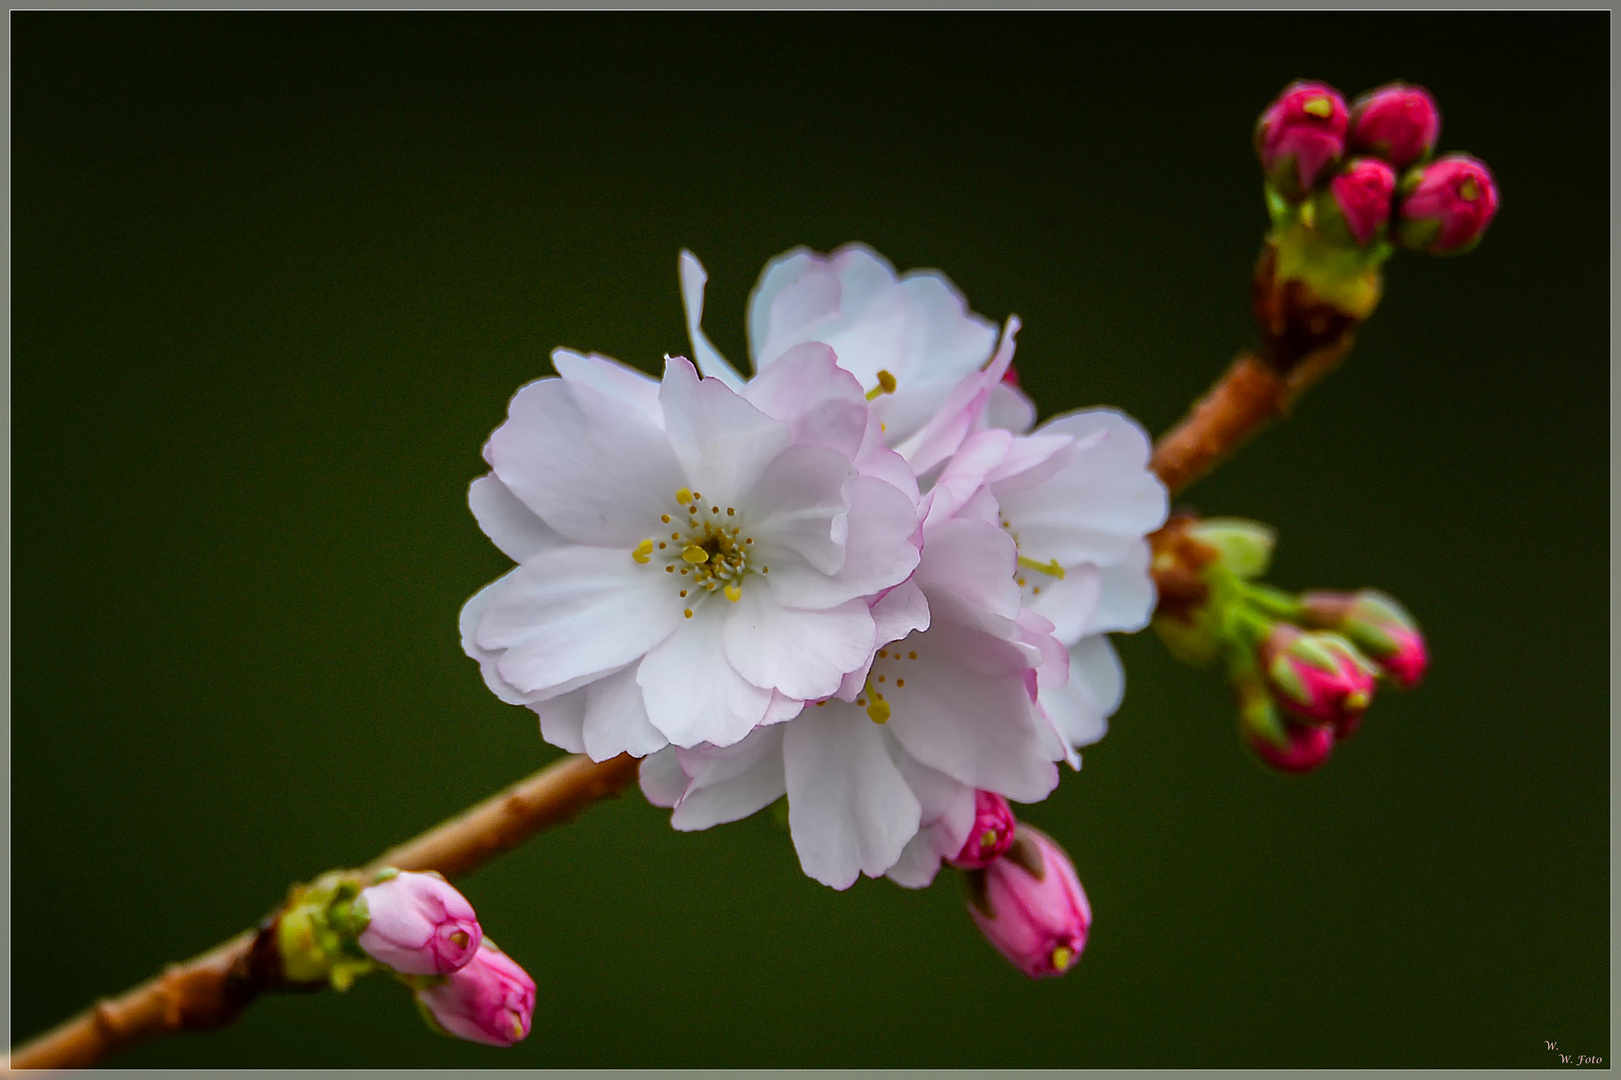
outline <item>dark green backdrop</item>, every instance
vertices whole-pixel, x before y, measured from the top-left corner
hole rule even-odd
[[[1310,778],[1274,776],[1244,755],[1221,679],[1174,664],[1149,634],[1122,641],[1129,691],[1110,735],[1030,818],[1072,851],[1097,911],[1090,948],[1067,979],[1027,983],[977,936],[949,879],[920,894],[871,880],[838,894],[801,875],[787,836],[763,819],[684,836],[636,795],[595,809],[464,881],[487,927],[540,984],[533,1036],[507,1053],[430,1036],[398,986],[374,977],[347,994],[265,1000],[229,1030],[153,1043],[122,1065],[1145,1066],[1538,1066],[1558,1063],[1545,1047],[1608,1058],[1608,15],[1435,15],[277,15],[13,14],[12,1029],[19,1039],[254,922],[293,880],[362,860],[552,759],[531,714],[495,701],[457,645],[459,604],[506,567],[463,503],[485,437],[555,345],[598,350],[647,367],[686,347],[676,284],[676,252],[689,245],[711,271],[710,334],[741,359],[745,298],[765,260],[789,247],[866,240],[902,267],[941,266],[987,317],[1022,316],[1018,368],[1044,412],[1110,402],[1163,431],[1248,339],[1247,277],[1265,220],[1249,137],[1254,116],[1290,78],[1324,77],[1351,94],[1397,76],[1426,84],[1443,103],[1443,148],[1482,155],[1502,181],[1502,214],[1481,249],[1462,260],[1399,257],[1351,363],[1188,498],[1200,511],[1268,519],[1282,532],[1273,580],[1286,587],[1379,585],[1405,600],[1426,625],[1435,665],[1418,693],[1380,697],[1357,738]]]

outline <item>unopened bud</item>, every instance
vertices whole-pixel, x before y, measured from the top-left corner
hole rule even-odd
[[[1435,102],[1423,87],[1396,82],[1363,94],[1352,104],[1349,125],[1349,144],[1354,151],[1378,155],[1399,171],[1426,158],[1433,151],[1440,131],[1440,114]]]
[[[1278,623],[1260,648],[1261,673],[1282,708],[1298,717],[1321,724],[1331,724],[1348,736],[1357,720],[1371,702],[1375,683],[1372,665],[1343,636],[1325,631],[1304,631],[1285,623]]]
[[[1396,236],[1404,247],[1436,255],[1464,253],[1472,249],[1480,240],[1498,210],[1499,196],[1494,178],[1484,162],[1464,154],[1445,156],[1407,173],[1401,182]]]
[[[457,970],[473,959],[483,936],[472,905],[439,875],[400,871],[363,890],[355,904],[357,919],[368,919],[357,943],[369,956],[398,973],[414,975],[442,975]]]
[[[959,869],[982,869],[1004,854],[1013,843],[1017,823],[1011,808],[1006,799],[998,794],[983,790],[975,790],[975,819],[960,853],[949,863]]]
[[[1414,687],[1421,679],[1428,665],[1427,646],[1415,620],[1396,600],[1372,589],[1355,593],[1313,592],[1301,597],[1301,606],[1307,620],[1316,626],[1337,631],[1375,662],[1388,679],[1405,689]]]
[[[1304,197],[1338,161],[1345,150],[1349,113],[1342,96],[1332,87],[1320,82],[1297,81],[1286,88],[1261,116],[1255,131],[1255,147],[1268,181],[1284,198],[1296,201]]]
[[[1268,765],[1280,771],[1291,773],[1306,773],[1314,770],[1323,764],[1331,753],[1336,737],[1332,729],[1325,726],[1282,721],[1283,745],[1246,726],[1243,730],[1246,741],[1253,751]]]
[[[520,1041],[529,1034],[535,1002],[535,984],[528,974],[485,938],[471,960],[458,970],[431,985],[420,987],[415,995],[425,1017],[433,1027],[458,1038],[488,1045],[506,1047]]]
[[[1063,974],[1076,962],[1085,946],[1091,921],[1091,908],[1073,866],[1063,849],[1045,833],[1020,823],[1008,852],[983,869],[968,871],[965,877],[969,891],[969,913],[990,943],[1029,977],[1050,977]]]
[[[1317,228],[1331,242],[1350,243],[1361,248],[1384,236],[1390,218],[1396,184],[1396,174],[1389,164],[1376,158],[1356,158],[1330,182],[1327,192],[1318,197]]]

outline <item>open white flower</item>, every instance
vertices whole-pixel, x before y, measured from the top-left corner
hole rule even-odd
[[[985,789],[1025,803],[1042,799],[1054,788],[1064,747],[1036,700],[1039,688],[1066,680],[1069,659],[1045,620],[1021,609],[1014,539],[1000,527],[989,491],[982,486],[975,497],[927,518],[922,561],[911,581],[885,595],[873,608],[881,644],[868,666],[848,675],[839,696],[816,702],[786,724],[758,729],[735,747],[669,749],[643,761],[642,788],[653,803],[673,807],[672,824],[679,829],[699,829],[748,816],[786,793],[793,840],[806,874],[836,888],[848,888],[860,874],[888,876],[916,888],[931,881],[943,855],[959,851],[974,819],[974,789]]]
[[[493,472],[473,484],[469,501],[484,531],[520,566],[470,599],[462,614],[463,643],[499,697],[535,709],[547,740],[600,760],[625,751],[642,756],[667,744],[732,746],[756,727],[793,717],[807,700],[827,697],[870,660],[878,631],[867,599],[907,580],[917,563],[915,484],[874,438],[860,385],[822,347],[808,347],[783,360],[780,370],[742,395],[678,358],[667,361],[662,383],[608,359],[558,350],[552,358],[561,378],[544,378],[521,389],[484,450]]]
[[[870,395],[889,444],[900,448],[941,411],[962,379],[986,367],[999,340],[995,324],[970,311],[961,292],[938,270],[914,270],[898,276],[892,264],[863,244],[848,244],[825,256],[799,247],[770,261],[748,300],[748,337],[754,370],[759,374],[806,342],[826,343]],[[680,259],[681,284],[695,361],[703,372],[740,386],[744,379],[707,339],[700,326],[706,275],[697,258],[683,250]],[[1017,431],[1027,430],[1036,414],[1027,396],[998,377],[989,387],[988,422]]]

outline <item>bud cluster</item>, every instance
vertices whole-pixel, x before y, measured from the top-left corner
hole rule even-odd
[[[359,871],[332,871],[307,885],[295,886],[272,926],[283,981],[292,984],[327,984],[340,991],[347,990],[357,976],[386,969],[413,990],[420,1010],[433,1029],[475,1042],[506,1047],[528,1036],[536,988],[528,975],[485,938],[471,904],[438,873],[403,872],[389,868],[372,874]]]
[[[1224,657],[1238,699],[1241,734],[1260,759],[1283,772],[1309,772],[1323,763],[1335,745],[1354,735],[1381,679],[1403,689],[1417,685],[1428,663],[1425,642],[1413,619],[1396,601],[1376,591],[1287,593],[1258,582],[1269,563],[1275,535],[1262,524],[1234,519],[1196,519],[1179,514],[1156,539],[1155,574],[1166,585],[1155,627],[1175,655],[1191,663],[1206,663]]]
[[[1490,170],[1481,161],[1462,153],[1431,160],[1441,128],[1437,104],[1423,87],[1395,82],[1365,93],[1349,105],[1336,89],[1323,82],[1298,81],[1287,87],[1259,118],[1253,139],[1266,179],[1276,232],[1296,224],[1330,247],[1364,253],[1375,266],[1390,253],[1389,237],[1402,247],[1433,254],[1459,254],[1474,247],[1497,211],[1498,191]]]
[[[1026,824],[1017,822],[1007,801],[1001,795],[976,790],[976,819],[958,856],[947,861],[963,873],[970,915],[987,940],[1015,966],[1031,978],[1054,977],[1069,971],[1084,950],[1091,922],[1091,907],[1068,855],[1050,836]]]

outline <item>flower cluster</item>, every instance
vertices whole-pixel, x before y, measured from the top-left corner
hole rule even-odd
[[[1411,616],[1394,600],[1376,591],[1286,593],[1258,582],[1269,562],[1274,538],[1269,528],[1233,518],[1197,520],[1177,514],[1156,539],[1156,567],[1165,581],[1184,579],[1186,586],[1161,606],[1154,625],[1175,655],[1198,664],[1224,656],[1239,703],[1240,728],[1246,741],[1263,761],[1285,772],[1309,772],[1324,763],[1336,743],[1354,734],[1381,678],[1404,690],[1418,684],[1428,663],[1426,644]]]
[[[1164,521],[1166,492],[1148,468],[1149,440],[1137,423],[1110,409],[1069,412],[1034,428],[1035,409],[1010,376],[1018,320],[996,331],[939,272],[899,274],[872,250],[853,244],[826,255],[795,249],[768,264],[749,302],[748,329],[753,375],[745,378],[702,332],[704,269],[685,251],[679,265],[693,360],[667,356],[660,380],[603,356],[556,350],[556,374],[522,387],[484,449],[491,472],[473,483],[469,503],[483,530],[518,566],[469,600],[460,617],[463,644],[498,697],[536,711],[545,740],[600,761],[624,753],[642,758],[641,789],[683,831],[741,819],[786,796],[792,838],[806,874],[842,890],[863,874],[921,888],[968,842],[981,792],[1023,803],[1043,799],[1058,782],[1057,766],[1103,735],[1123,689],[1120,668],[1105,633],[1144,627],[1155,603],[1145,536]]]
[[[438,874],[384,870],[372,875],[338,870],[296,890],[274,924],[277,952],[283,977],[293,984],[325,983],[345,991],[357,976],[383,967],[413,989],[421,1014],[434,1029],[466,1040],[506,1047],[528,1036],[535,1002],[535,982],[485,937],[470,902]]]
[[[1466,154],[1452,154],[1430,161],[1439,135],[1441,114],[1425,89],[1396,82],[1368,92],[1348,106],[1338,91],[1322,82],[1302,81],[1291,84],[1258,119],[1254,143],[1267,180],[1275,217],[1296,218],[1333,246],[1365,250],[1384,244],[1391,233],[1399,246],[1432,254],[1460,254],[1477,245],[1498,208],[1497,184],[1485,164]]]

